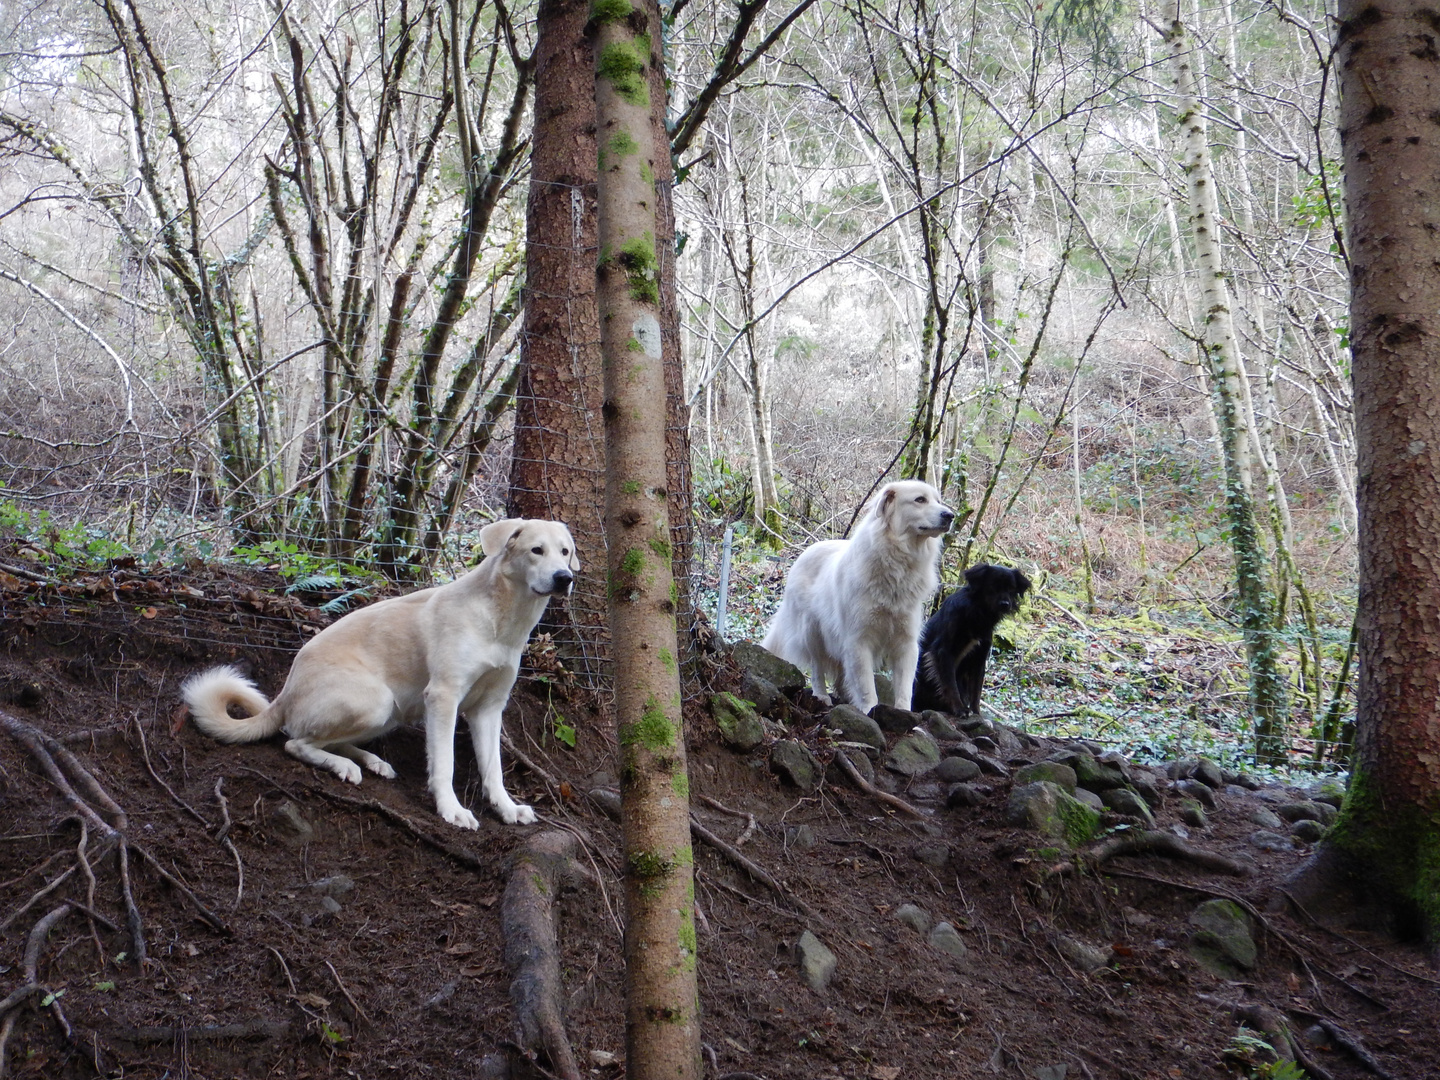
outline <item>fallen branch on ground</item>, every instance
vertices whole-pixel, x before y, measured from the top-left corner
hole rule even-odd
[[[812,917],[814,913],[810,907],[789,892],[771,875],[732,846],[713,834],[691,814],[691,830],[693,835],[722,854],[733,864],[742,869],[754,879],[768,887],[778,896],[808,917]]]
[[[856,786],[864,793],[874,799],[920,820],[929,820],[928,815],[902,799],[878,789],[861,775],[849,758],[847,752],[837,751],[834,758]]]

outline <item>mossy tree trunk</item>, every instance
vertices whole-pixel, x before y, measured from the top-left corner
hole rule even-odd
[[[1337,60],[1342,95],[1341,120],[1351,276],[1351,316],[1359,512],[1359,662],[1355,759],[1350,788],[1340,819],[1295,883],[1305,901],[1322,901],[1340,892],[1360,899],[1395,927],[1420,932],[1433,944],[1440,943],[1440,645],[1440,368],[1440,134],[1433,119],[1440,74],[1434,11],[1416,0],[1340,0]]]
[[[662,350],[661,305],[657,236],[671,231],[661,217],[671,204],[658,193],[656,169],[669,147],[656,138],[655,116],[664,112],[663,83],[650,77],[661,67],[659,14],[653,0],[594,0],[590,22],[595,58],[596,141],[599,149],[597,294],[604,375],[605,492],[609,609],[618,735],[622,759],[622,825],[625,860],[627,998],[626,1009],[627,1076],[635,1080],[684,1080],[701,1076],[693,875],[688,806],[688,777],[683,733],[666,471],[666,378]]]
[[[1245,372],[1237,340],[1220,243],[1220,213],[1205,121],[1195,68],[1198,57],[1186,26],[1183,0],[1176,0],[1166,40],[1171,52],[1176,86],[1177,121],[1183,138],[1184,167],[1189,185],[1190,235],[1194,246],[1205,318],[1204,343],[1225,471],[1225,503],[1235,564],[1236,587],[1249,673],[1249,702],[1255,726],[1255,750],[1260,761],[1276,761],[1284,757],[1283,726],[1287,710],[1287,685],[1279,663],[1275,604],[1255,510],[1252,452],[1253,438],[1244,389]]]

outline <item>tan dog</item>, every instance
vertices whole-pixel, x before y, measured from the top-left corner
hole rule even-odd
[[[190,677],[181,690],[201,731],[225,742],[259,741],[284,729],[287,753],[359,785],[362,766],[389,780],[397,775],[388,763],[355,745],[386,733],[402,722],[424,716],[430,789],[439,815],[452,825],[476,830],[478,819],[458,802],[453,786],[456,713],[467,716],[486,798],[506,824],[535,822],[533,808],[515,803],[505,790],[500,758],[501,717],[527,640],[552,595],[566,595],[580,566],[572,537],[563,523],[509,518],[486,526],[479,535],[485,561],[454,582],[384,601],[345,616],[301,647],[280,694],[270,703],[232,667],[221,666]],[[227,715],[231,704],[252,714],[240,720]]]
[[[851,703],[868,713],[878,701],[874,675],[877,666],[891,665],[896,707],[909,710],[925,602],[938,590],[939,537],[950,528],[955,516],[930,484],[912,480],[886,484],[872,501],[850,539],[823,541],[810,546],[797,558],[788,575],[783,601],[762,644],[766,649],[809,673],[815,695],[828,703],[827,679],[833,680]]]

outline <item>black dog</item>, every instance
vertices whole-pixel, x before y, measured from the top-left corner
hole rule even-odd
[[[1018,570],[990,564],[979,564],[965,571],[966,585],[951,594],[924,626],[919,642],[920,654],[912,697],[912,710],[936,709],[954,714],[979,713],[982,681],[993,638],[994,629],[1001,619],[1015,613],[1024,594],[1032,587],[1028,578]]]

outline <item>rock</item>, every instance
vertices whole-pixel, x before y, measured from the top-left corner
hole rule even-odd
[[[795,740],[781,740],[772,746],[770,758],[771,769],[784,780],[807,793],[812,792],[817,788],[820,771],[819,764],[807,746]]]
[[[932,921],[929,913],[914,904],[906,903],[895,910],[895,917],[921,934],[926,934],[931,927]]]
[[[1225,785],[1225,781],[1221,769],[1212,759],[1201,757],[1196,762],[1191,776],[1212,789],[1217,790]]]
[[[1180,813],[1182,821],[1189,826],[1196,828],[1204,828],[1208,826],[1208,819],[1204,808],[1196,801],[1187,799],[1182,802]]]
[[[588,797],[593,805],[608,817],[617,822],[621,820],[621,797],[619,791],[603,788],[596,788],[588,793]]]
[[[907,794],[911,802],[934,802],[939,801],[944,797],[945,785],[937,782],[912,783],[907,789]]]
[[[1319,816],[1316,820],[1326,827],[1332,826],[1339,815],[1339,809],[1332,803],[1321,801],[1315,801],[1315,805],[1319,812]]]
[[[973,744],[977,752],[992,755],[998,755],[1000,751],[999,743],[992,737],[985,735],[976,735],[973,740]]]
[[[927,937],[927,943],[957,959],[965,960],[968,950],[957,930],[948,922],[940,922],[930,931]]]
[[[783,692],[798,691],[807,685],[807,676],[799,668],[775,655],[756,643],[748,641],[739,641],[732,647],[731,656],[741,668],[770,683]]]
[[[875,768],[868,755],[861,750],[849,748],[841,748],[836,751],[836,755],[844,754],[865,781],[872,784],[875,780]],[[826,774],[830,782],[838,784],[853,785],[853,780],[845,770],[832,759]]]
[[[817,840],[812,828],[807,824],[787,827],[785,831],[785,847],[800,850],[810,850],[816,846]]]
[[[842,732],[840,737],[846,741],[863,743],[883,753],[887,746],[885,737],[876,721],[853,706],[846,704],[834,706],[826,715],[825,726]]]
[[[1137,772],[1132,775],[1130,785],[1147,803],[1152,809],[1160,806],[1163,801],[1163,795],[1158,785],[1149,776]]]
[[[1311,800],[1330,805],[1338,809],[1343,802],[1345,795],[1345,787],[1334,778],[1328,777],[1309,787],[1306,792]]]
[[[288,847],[299,848],[313,841],[315,837],[315,828],[291,801],[286,800],[278,806],[272,819],[277,827],[281,839]]]
[[[1258,790],[1261,786],[1259,781],[1249,773],[1242,771],[1236,771],[1228,782],[1245,789],[1252,791]]]
[[[989,735],[995,728],[994,722],[987,717],[971,715],[963,718],[957,718],[957,725],[970,736]]]
[[[1182,779],[1176,783],[1175,788],[1181,793],[1194,799],[1208,810],[1216,810],[1218,803],[1213,790],[1207,785],[1198,780],[1192,779]]]
[[[946,804],[949,809],[979,806],[990,798],[993,793],[992,789],[986,785],[970,783],[959,783],[951,787],[947,795]]]
[[[1288,838],[1278,833],[1261,829],[1251,834],[1248,838],[1248,843],[1260,850],[1275,852],[1281,852],[1293,850],[1293,845]]]
[[[1073,846],[1079,846],[1093,837],[1099,824],[1099,816],[1094,810],[1077,800],[1055,784],[1045,780],[1013,788],[1006,809],[1006,819],[1012,825],[1029,828]]]
[[[760,713],[770,713],[779,703],[783,697],[779,689],[768,680],[753,672],[747,670],[742,672],[741,685],[741,696],[752,703]]]
[[[1166,774],[1171,781],[1176,781],[1192,777],[1198,762],[1196,758],[1184,758],[1167,763],[1165,767]]]
[[[949,846],[942,843],[923,843],[915,845],[912,849],[912,855],[915,860],[932,867],[941,868],[949,863],[951,852]]]
[[[1068,766],[1075,772],[1076,785],[1098,793],[1113,788],[1123,787],[1126,782],[1125,774],[1117,766],[1102,763],[1087,751],[1075,750],[1066,750],[1050,756],[1049,760]]]
[[[940,749],[932,735],[922,729],[916,729],[898,740],[885,760],[885,768],[910,777],[921,775],[935,768],[940,763]]]
[[[1110,768],[1118,769],[1127,784],[1132,783],[1137,772],[1126,757],[1117,751],[1111,750],[1098,756],[1097,761],[1103,766]]]
[[[1026,742],[1020,733],[1002,724],[996,724],[990,737],[995,741],[999,750],[1006,754],[1015,754],[1025,750]]]
[[[1042,781],[1047,781],[1055,784],[1073,795],[1077,784],[1076,772],[1068,765],[1056,761],[1048,760],[1034,763],[1017,769],[1014,775],[1014,783],[1021,785]]]
[[[479,1080],[509,1080],[511,1075],[508,1055],[503,1053],[495,1053],[484,1056],[479,1063],[478,1072]]]
[[[1248,917],[1236,902],[1215,898],[1200,905],[1190,914],[1189,923],[1196,928],[1190,939],[1190,952],[1202,967],[1221,978],[1234,979],[1255,967],[1257,952]]]
[[[1312,844],[1321,840],[1327,831],[1326,827],[1318,821],[1311,819],[1303,819],[1294,823],[1290,831],[1292,838],[1306,844]]]
[[[1057,951],[1078,969],[1087,974],[1106,966],[1111,959],[1112,951],[1107,948],[1102,948],[1064,934],[1056,934],[1053,940]]]
[[[895,697],[892,679],[889,675],[879,672],[875,672],[875,686],[878,702],[893,706],[895,702]]]
[[[588,1057],[591,1065],[596,1068],[607,1068],[618,1063],[618,1056],[612,1052],[596,1049],[589,1051]]]
[[[1304,820],[1316,821],[1324,825],[1332,824],[1339,812],[1332,804],[1303,800],[1279,804],[1275,808],[1275,812],[1281,819],[1292,823]]]
[[[819,940],[808,928],[801,935],[796,945],[797,962],[803,979],[812,990],[822,994],[827,988],[837,967],[837,959],[834,953]]]
[[[876,705],[870,712],[870,716],[883,731],[894,734],[901,734],[909,732],[921,722],[919,714],[906,710],[896,708],[888,704],[882,703]]]
[[[981,770],[978,764],[965,758],[957,756],[943,758],[936,768],[934,774],[938,780],[947,783],[958,783],[972,780],[980,775]]]
[[[935,737],[940,740],[958,740],[964,737],[964,732],[957,726],[945,714],[935,710],[927,710],[920,713],[920,724]]]
[[[1097,813],[1105,809],[1105,805],[1100,795],[1086,789],[1077,787],[1073,793],[1074,797],[1079,801],[1097,811]]]
[[[1105,806],[1119,814],[1139,819],[1149,828],[1154,827],[1154,820],[1148,805],[1140,796],[1127,788],[1120,787],[1107,789],[1099,793],[1100,797]]]
[[[1035,1080],[1067,1080],[1069,1065],[1063,1062],[1038,1068],[1032,1074]]]
[[[728,692],[723,692],[710,696],[711,709],[723,742],[731,748],[743,753],[753,749],[763,741],[764,729],[755,707],[748,701]]]
[[[319,894],[330,897],[341,896],[355,889],[355,882],[345,874],[336,874],[322,878],[310,883],[308,887]]]
[[[1284,826],[1284,822],[1277,814],[1265,807],[1258,807],[1247,816],[1249,821],[1260,826],[1264,829],[1273,830],[1281,830]]]
[[[326,895],[321,898],[320,907],[322,912],[329,915],[337,915],[343,910],[342,905],[330,895]]]

